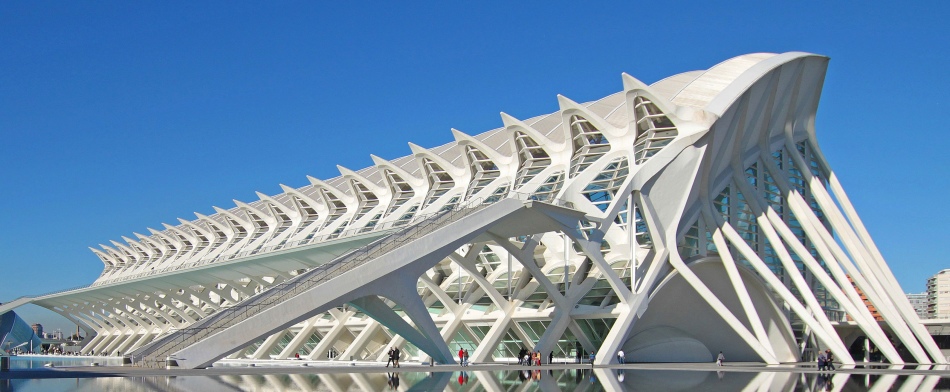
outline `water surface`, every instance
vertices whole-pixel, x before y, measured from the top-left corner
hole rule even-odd
[[[950,380],[933,375],[870,375],[835,373],[824,374],[785,372],[730,372],[630,369],[536,369],[526,370],[382,373],[371,372],[303,374],[280,374],[281,368],[267,369],[256,368],[247,372],[274,372],[269,374],[194,376],[109,377],[79,378],[0,379],[0,391],[159,391],[206,392],[223,390],[230,391],[385,391],[389,390],[450,391],[735,391],[744,390],[821,391],[865,391],[869,390],[950,391]],[[114,365],[116,360],[80,358],[20,358],[13,360],[14,369],[43,368],[44,363],[53,363],[57,366],[87,365],[92,361]]]

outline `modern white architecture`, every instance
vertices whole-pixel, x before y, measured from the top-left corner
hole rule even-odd
[[[81,325],[91,337],[83,352],[132,354],[154,363],[168,358],[185,367],[204,367],[224,357],[289,358],[296,354],[313,359],[383,361],[391,347],[399,347],[408,360],[454,362],[452,352],[465,347],[475,362],[508,360],[523,347],[562,358],[596,350],[598,364],[612,363],[619,348],[633,361],[712,361],[714,351],[724,351],[731,361],[798,362],[818,349],[830,349],[842,363],[855,363],[850,349],[864,336],[891,362],[946,362],[891,273],[818,144],[815,117],[828,58],[797,52],[743,54],[704,70],[681,73],[648,85],[624,73],[621,91],[584,104],[558,95],[558,111],[523,120],[502,113],[501,127],[475,135],[452,129],[456,141],[429,149],[410,144],[411,155],[389,160],[373,156],[374,166],[356,170],[339,167],[340,175],[247,202],[157,228],[92,249],[105,265],[101,276],[89,286],[37,297],[22,298],[0,307],[0,311],[30,302],[52,309]]]

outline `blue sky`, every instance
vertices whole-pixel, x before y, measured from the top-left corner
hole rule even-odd
[[[46,2],[0,1],[0,159],[2,220],[0,226],[0,302],[88,283],[97,277],[103,265],[87,248],[201,213],[256,199],[254,192],[279,193],[281,183],[296,187],[307,185],[306,176],[334,178],[337,164],[356,169],[371,165],[370,152],[388,159],[409,154],[407,141],[430,147],[452,141],[451,127],[473,134],[500,126],[499,111],[525,118],[557,110],[556,93],[582,103],[621,90],[621,71],[650,83],[676,73],[707,68],[736,55],[753,52],[807,51],[832,57],[816,122],[820,143],[905,291],[923,292],[926,278],[949,265],[945,251],[948,211],[943,206],[948,189],[947,65],[950,61],[950,2],[761,2],[713,4],[702,2],[562,2],[414,3],[410,6],[344,2],[283,2],[265,5],[252,2]],[[23,309],[26,320],[65,329],[69,326],[35,309]]]

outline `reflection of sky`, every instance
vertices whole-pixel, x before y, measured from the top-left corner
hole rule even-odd
[[[938,376],[910,375],[870,375],[836,373],[824,375],[783,372],[721,372],[599,369],[538,369],[490,372],[484,371],[431,373],[409,372],[392,374],[388,373],[285,374],[159,377],[0,380],[0,391],[166,391],[189,392],[232,391],[426,391],[436,390],[459,391],[545,391],[568,390],[605,391],[696,391],[783,390],[806,391],[831,391],[898,390],[917,391],[950,390],[950,379],[942,379]]]

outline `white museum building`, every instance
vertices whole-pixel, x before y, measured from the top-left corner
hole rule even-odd
[[[340,176],[328,179],[309,178],[309,185],[241,203],[116,240],[92,250],[105,264],[101,276],[88,286],[3,303],[0,314],[28,302],[45,307],[80,325],[89,335],[82,352],[109,355],[130,354],[151,364],[174,360],[179,367],[202,368],[224,358],[385,361],[390,348],[399,347],[403,360],[454,364],[459,347],[467,349],[473,362],[507,362],[523,348],[564,360],[596,350],[596,364],[614,363],[619,349],[633,362],[709,362],[721,350],[732,361],[755,361],[771,364],[809,360],[817,350],[830,349],[845,365],[865,360],[860,351],[871,345],[890,363],[946,363],[945,359],[906,298],[818,145],[815,117],[829,58],[803,52],[744,54],[703,70],[679,73],[649,85],[623,73],[621,91],[584,104],[558,95],[558,111],[522,120],[502,113],[499,128],[473,135],[452,129],[455,141],[429,149],[410,143],[410,155],[390,160],[372,156],[375,165],[357,170],[339,167]]]

